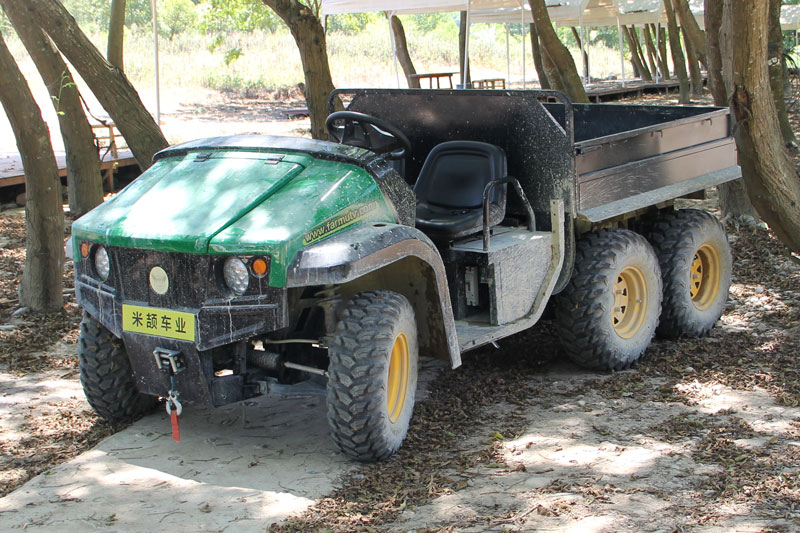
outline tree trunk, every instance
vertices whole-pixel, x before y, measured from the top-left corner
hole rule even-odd
[[[317,15],[307,6],[296,0],[262,0],[264,4],[273,9],[289,28],[298,47],[303,67],[306,88],[305,94],[311,121],[311,134],[314,139],[324,139],[328,137],[325,128],[325,122],[328,115],[328,99],[330,94],[334,89],[330,71],[326,47],[326,39],[324,30]]]
[[[704,6],[706,33],[706,45],[708,66],[707,70],[708,74],[708,85],[713,96],[715,105],[726,107],[728,104],[728,94],[722,72],[722,57],[720,47],[720,32],[722,23],[723,5],[723,0],[705,0]]]
[[[543,68],[545,70],[550,89],[566,93],[566,89],[563,84],[562,80],[556,67],[547,51],[544,47],[541,47],[541,53]]]
[[[800,177],[783,143],[774,100],[771,94],[768,67],[768,47],[769,5],[767,0],[732,0],[733,51],[733,89],[731,97],[731,109],[737,121],[736,139],[739,152],[739,160],[750,199],[764,221],[768,223],[779,239],[794,253],[800,253]]]
[[[686,36],[688,35],[685,31],[681,31],[686,49],[686,55],[689,69],[691,93],[694,96],[701,96],[703,89],[703,80],[699,62],[694,49],[692,41]]]
[[[19,304],[38,312],[52,312],[60,310],[63,304],[63,267],[64,259],[63,244],[64,224],[61,197],[61,187],[57,166],[50,141],[49,132],[27,84],[1,36],[0,37],[0,92],[0,102],[5,110],[15,136],[25,172],[26,190],[26,256],[24,269],[19,288]]]
[[[664,79],[670,79],[671,77],[668,60],[667,37],[666,29],[662,26],[658,30],[658,43],[659,59],[664,77]]]
[[[67,181],[68,185],[70,213],[74,216],[79,217],[103,201],[102,179],[99,159],[93,133],[84,113],[77,87],[67,66],[52,42],[32,20],[20,8],[20,4],[12,0],[0,0],[0,3],[36,66],[48,90],[57,113],[60,129],[66,149]]]
[[[569,51],[559,39],[551,23],[544,0],[528,0],[543,48],[549,56],[566,94],[576,103],[588,103],[589,101],[576,69],[574,61]],[[548,73],[548,79],[554,84],[554,78]]]
[[[654,77],[659,70],[659,65],[657,57],[658,55],[650,29],[650,25],[644,25],[643,37],[645,44],[651,72]],[[664,76],[663,71],[660,74],[663,79]]]
[[[663,0],[665,12],[668,19],[670,50],[674,68],[679,82],[679,103],[685,104],[690,102],[690,87],[686,67],[685,59],[681,45],[679,30],[675,13],[672,7],[671,0]]]
[[[588,51],[584,47],[579,33],[577,29],[572,25],[571,29],[573,36],[575,39],[578,47],[583,50],[582,55],[584,72],[583,73],[584,81],[585,79],[587,84],[589,81],[589,60]]]
[[[733,52],[732,13],[731,0],[715,0],[709,4],[715,3],[719,5],[712,7],[710,14],[712,18],[706,18],[707,24],[719,24],[719,29],[716,33],[719,52],[721,87],[719,91],[724,93],[718,104],[725,107],[730,106],[729,97],[732,91],[733,68],[732,63]],[[724,219],[734,219],[744,224],[751,219],[756,221],[760,221],[760,216],[750,201],[745,185],[742,179],[723,184],[718,186],[720,209]],[[711,45],[711,40],[709,40],[709,61],[712,62]],[[707,27],[706,33],[708,41],[711,29]],[[735,130],[735,116],[731,115]],[[717,16],[715,7],[718,7],[719,12]],[[713,19],[718,16],[719,22]],[[708,10],[705,17],[709,16]]]
[[[531,47],[534,63],[541,89],[549,89],[551,88],[547,74],[544,66],[544,62],[538,34],[535,24],[530,23],[529,28]]]
[[[406,36],[402,23],[398,16],[390,16],[390,21],[391,27],[394,37],[395,49],[397,54],[397,58],[404,72],[409,88],[420,88],[420,84],[418,78],[411,78],[411,76],[417,73],[412,61],[408,48]],[[389,16],[388,11],[385,15]]]
[[[634,47],[638,55],[643,69],[642,71],[646,81],[652,81],[654,72],[650,70],[641,44],[642,43],[635,25],[629,28],[630,33],[635,45]]]
[[[631,62],[635,70],[644,81],[652,81],[652,79],[645,63],[642,62],[642,58],[639,54],[637,42],[631,32],[635,30],[624,25],[621,25],[622,31],[631,52]]]
[[[691,46],[694,51],[694,55],[689,54],[689,47],[687,44],[687,55],[690,61],[695,58],[701,62],[704,66],[708,66],[706,46],[706,38],[704,32],[700,28],[695,17],[691,12],[688,0],[672,0],[673,6],[681,26],[681,30],[684,34],[684,41],[691,41]]]
[[[787,114],[784,96],[786,66],[784,53],[783,38],[780,22],[781,0],[769,0],[769,22],[768,53],[769,77],[770,83],[782,136],[785,144],[790,145],[795,143],[795,136]]]
[[[168,145],[159,127],[142,103],[139,96],[122,71],[108,63],[78,26],[75,20],[58,0],[29,0],[23,4],[27,14],[47,32],[59,49],[82,77],[105,110],[111,117],[133,153],[140,167],[146,170],[152,163],[152,158],[154,154]]]
[[[124,31],[125,14],[126,0],[111,0],[110,15],[107,46],[107,56],[108,62],[116,67],[120,70],[124,70],[123,65],[123,53]]]
[[[466,68],[465,65],[466,42],[468,29],[467,26],[467,14],[465,10],[460,13],[459,38],[459,71],[461,75],[459,82],[460,83],[465,79],[468,86],[471,82],[470,64],[468,56],[466,59]],[[464,75],[464,70],[466,69],[466,75]]]

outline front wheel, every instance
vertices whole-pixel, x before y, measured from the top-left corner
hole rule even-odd
[[[122,342],[98,321],[84,311],[80,327],[80,332],[78,348],[80,379],[88,403],[100,416],[109,421],[116,421],[132,419],[149,412],[157,404],[157,398],[140,393],[137,389],[129,359]]]
[[[399,449],[406,435],[414,406],[418,367],[417,328],[413,308],[404,296],[388,291],[371,291],[358,294],[345,305],[334,333],[329,340],[328,420],[333,440],[342,452],[360,461],[375,461],[388,458]]]
[[[619,370],[627,368],[642,356],[655,333],[661,307],[662,285],[658,261],[652,248],[643,237],[631,231],[619,229],[603,229],[583,236],[577,246],[574,272],[569,283],[557,297],[555,307],[557,331],[562,349],[573,362],[591,369]]]
[[[659,259],[663,277],[664,294],[661,321],[657,334],[663,338],[698,337],[706,335],[721,316],[725,307],[731,282],[732,261],[730,249],[725,230],[719,220],[708,212],[691,209],[685,209],[662,215],[651,227],[648,236]]]

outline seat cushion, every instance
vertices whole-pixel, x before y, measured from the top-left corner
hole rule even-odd
[[[453,239],[481,232],[483,225],[483,207],[465,209],[449,208],[437,206],[426,202],[418,202],[416,213],[416,226],[434,240]],[[494,204],[490,204],[489,227],[494,226],[500,223],[504,216],[504,210]]]

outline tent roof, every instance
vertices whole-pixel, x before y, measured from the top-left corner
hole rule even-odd
[[[585,26],[601,26],[616,25],[618,15],[621,23],[626,24],[633,24],[656,23],[661,15],[663,5],[661,0],[545,0],[551,20],[560,26],[578,26],[582,20]],[[520,23],[521,19],[520,7],[495,10],[474,10],[470,18],[474,22]],[[532,22],[531,13],[526,1],[524,7],[526,24]]]
[[[389,11],[398,14],[463,11],[467,9],[468,0],[345,0],[322,0],[322,13],[326,15],[351,13]],[[489,10],[505,8],[519,8],[521,0],[469,0],[471,11],[480,10]]]

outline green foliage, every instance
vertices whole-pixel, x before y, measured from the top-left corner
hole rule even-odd
[[[177,34],[194,28],[197,24],[198,18],[197,9],[192,0],[163,0],[160,4],[158,13],[159,19],[159,33],[171,39]]]
[[[82,27],[87,28],[91,31],[107,30],[110,14],[110,0],[61,0],[64,6]],[[151,11],[150,0],[126,0],[126,26],[150,24],[151,20]]]
[[[328,31],[337,31],[349,35],[353,35],[365,29],[369,23],[379,21],[378,17],[384,15],[375,13],[356,13],[352,14],[331,15],[327,17],[327,25]]]
[[[199,11],[199,29],[206,33],[220,32],[225,33],[232,31],[252,32],[256,30],[265,30],[274,31],[280,22],[276,14],[260,1],[250,0],[206,0],[198,5]]]
[[[410,15],[407,17],[411,24],[413,24],[421,33],[429,33],[437,30],[442,26],[453,25],[457,25],[459,18],[459,14],[445,13],[424,13],[422,14],[418,14]]]

